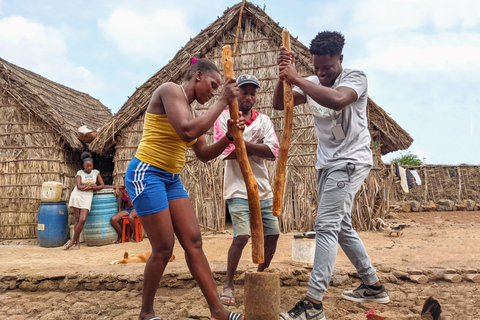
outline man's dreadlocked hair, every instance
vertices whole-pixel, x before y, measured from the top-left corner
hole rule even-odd
[[[318,33],[316,37],[311,41],[309,50],[311,54],[319,56],[324,55],[328,55],[332,56],[341,54],[344,46],[345,40],[344,36],[340,32],[334,31],[335,32],[326,31]]]

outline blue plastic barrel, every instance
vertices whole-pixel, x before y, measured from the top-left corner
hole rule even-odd
[[[118,212],[117,207],[117,200],[115,196],[115,189],[103,189],[94,192],[91,208],[84,226],[84,235],[85,241],[88,246],[100,246],[114,243],[117,239],[117,233],[111,224],[110,218]]]
[[[68,234],[68,209],[65,201],[61,201],[59,202],[42,202],[41,201],[37,219],[37,236],[40,246],[45,247],[58,247],[64,245],[67,240]]]

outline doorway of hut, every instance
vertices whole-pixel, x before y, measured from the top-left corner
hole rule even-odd
[[[99,170],[103,180],[106,185],[113,185],[113,171],[114,167],[113,158],[113,152],[107,152],[104,154],[98,154],[88,151],[92,154],[93,162],[93,168]],[[81,159],[81,155],[83,151],[74,151],[71,155],[72,159],[71,159],[74,167],[69,176],[65,177],[65,181],[63,181],[64,188],[68,188],[66,199],[67,205],[69,201],[69,196],[71,192],[76,184],[76,180],[75,176],[77,171],[83,169],[83,164]],[[72,225],[74,222],[73,212],[73,208],[68,207],[69,214],[68,225]]]
[[[94,161],[94,168],[98,170],[99,170],[103,180],[106,185],[112,185],[113,183],[113,173],[114,167],[113,158],[113,154],[109,153],[103,154],[102,155],[93,153],[92,154]]]
[[[114,166],[113,159],[114,157],[112,152],[107,152],[104,154],[98,154],[88,151],[92,154],[93,162],[93,168],[99,170],[103,180],[106,185],[113,185],[113,174]],[[74,151],[72,157],[73,155],[73,161],[76,167],[75,174],[79,170],[83,170],[83,164],[81,160],[81,155],[83,151]]]

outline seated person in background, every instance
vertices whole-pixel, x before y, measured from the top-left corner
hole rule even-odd
[[[121,243],[122,237],[122,228],[120,222],[123,216],[127,216],[128,214],[128,219],[131,227],[130,229],[132,234],[130,239],[134,239],[135,233],[134,227],[135,225],[135,218],[137,215],[133,205],[126,189],[125,186],[114,187],[116,190],[115,194],[117,197],[121,195],[122,205],[124,209],[116,214],[111,218],[111,223],[114,228],[117,232],[118,237],[116,243]]]

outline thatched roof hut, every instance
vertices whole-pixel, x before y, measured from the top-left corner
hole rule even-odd
[[[92,129],[97,129],[113,117],[110,110],[98,101],[90,96],[49,80],[39,75],[10,63],[0,58],[0,239],[35,237],[37,216],[40,200],[40,191],[42,183],[48,181],[57,181],[63,183],[64,190],[62,199],[67,200],[74,185],[76,171],[81,168],[79,152],[84,149],[84,144],[77,139],[77,131],[80,126],[85,125]]]
[[[142,134],[144,112],[155,89],[163,83],[170,81],[180,83],[191,58],[206,58],[212,61],[222,70],[221,53],[224,45],[234,46],[241,5],[237,4],[231,8],[183,47],[170,62],[136,90],[119,111],[100,131],[91,146],[94,151],[99,153],[116,146],[114,175],[114,183],[121,183],[129,162],[134,155]],[[282,28],[261,9],[247,1],[242,16],[237,52],[233,59],[235,74],[252,73],[260,80],[261,87],[257,94],[257,100],[255,109],[270,116],[280,139],[283,128],[283,112],[273,111],[272,104],[273,91],[278,80],[277,53],[282,41]],[[307,106],[301,105],[295,107],[292,140],[287,166],[284,211],[281,224],[285,232],[293,229],[304,230],[312,227],[316,211],[316,171],[314,167],[316,156],[316,140],[313,124],[313,119]],[[223,163],[217,160],[204,164],[195,158],[193,151],[188,150],[186,165],[182,173],[182,179],[194,205],[199,223],[208,229],[223,230],[225,222],[225,210],[222,198],[222,185]],[[408,148],[413,139],[378,106],[371,100],[369,105],[370,123],[375,142],[377,162],[381,163],[380,154],[395,150]],[[296,55],[296,68],[302,76],[312,75],[313,66],[308,48],[292,37],[291,46]],[[268,166],[272,185],[275,177],[275,162],[268,162]],[[199,113],[208,108],[211,102],[203,106],[195,106]],[[205,134],[209,144],[213,141],[212,130]]]

